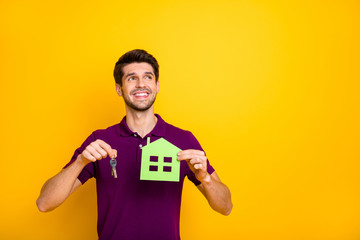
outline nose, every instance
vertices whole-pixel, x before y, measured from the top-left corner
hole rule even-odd
[[[144,87],[144,82],[143,78],[138,78],[137,81],[136,87],[140,88],[143,87]]]

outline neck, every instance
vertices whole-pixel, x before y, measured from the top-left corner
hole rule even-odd
[[[143,138],[154,128],[157,122],[157,118],[154,114],[154,110],[153,107],[152,107],[146,111],[136,111],[132,109],[131,109],[126,106],[126,122],[128,126],[131,131],[136,132]]]

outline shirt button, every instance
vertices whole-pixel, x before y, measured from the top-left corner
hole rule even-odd
[[[137,137],[136,133],[135,135],[134,133],[134,137]]]
[[[140,144],[139,146],[141,149],[142,145],[142,144]]]

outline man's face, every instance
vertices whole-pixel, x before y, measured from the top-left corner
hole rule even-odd
[[[133,63],[126,65],[123,69],[124,75],[122,79],[123,86],[121,88],[119,84],[116,84],[116,89],[118,94],[123,97],[125,102],[127,106],[137,111],[145,111],[152,107],[159,89],[159,82],[156,82],[154,72],[152,66],[147,63],[144,62],[140,63]]]

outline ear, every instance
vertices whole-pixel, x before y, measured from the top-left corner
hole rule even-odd
[[[120,96],[122,96],[122,92],[120,84],[116,83],[115,85],[117,94]]]
[[[159,79],[156,84],[157,86],[157,93],[159,93],[160,84]]]

